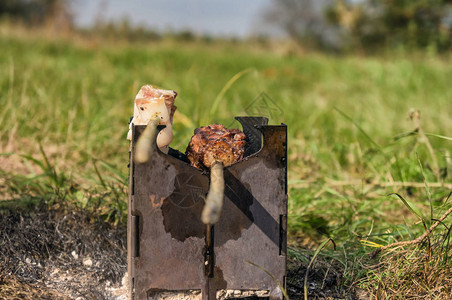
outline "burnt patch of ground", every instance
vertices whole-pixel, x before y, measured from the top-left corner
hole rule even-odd
[[[24,205],[0,205],[0,299],[119,299],[126,299],[127,290],[123,277],[127,270],[126,245],[127,230],[125,224],[114,226],[93,212],[60,204],[50,206],[46,203],[38,204],[33,200]],[[308,282],[308,294],[310,298],[321,299],[357,299],[356,294],[345,286],[342,267],[335,262],[319,256],[309,271]],[[291,299],[303,299],[304,291],[304,280],[308,263],[312,258],[313,250],[298,251],[289,254],[287,280],[287,290]]]
[[[307,282],[309,299],[359,299],[359,298],[352,289],[347,288],[344,284],[343,272],[340,266],[326,260],[319,259],[309,270]],[[290,299],[304,299],[304,282],[308,264],[304,260],[300,260],[296,258],[289,258],[288,263],[288,269],[286,283],[287,291]]]
[[[122,284],[121,280],[127,269],[126,253],[127,249],[126,242],[127,231],[125,225],[115,226],[105,222],[94,214],[80,209],[66,207],[59,205],[49,206],[44,204],[24,207],[6,207],[0,208],[0,293],[4,299],[62,299],[67,298],[78,299],[118,299],[108,289]]]
[[[126,290],[122,279],[127,270],[126,241],[127,230],[125,225],[114,226],[104,221],[93,213],[85,210],[60,205],[32,204],[24,206],[4,207],[0,209],[0,293],[4,299],[125,299]],[[352,299],[357,298],[343,288],[341,270],[336,266],[320,259],[309,271],[308,282],[308,293],[310,297],[321,299]],[[304,277],[306,273],[307,261],[311,258],[307,256],[302,259],[290,258],[288,264],[287,289],[291,299],[303,299]]]

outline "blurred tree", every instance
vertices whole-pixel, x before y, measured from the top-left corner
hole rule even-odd
[[[359,47],[366,50],[398,46],[417,48],[431,47],[440,51],[452,48],[452,0],[316,0],[273,0],[272,4],[267,10],[264,16],[265,21],[275,24],[281,28],[294,40],[304,45],[338,48]]]
[[[335,5],[328,8],[327,16],[331,23],[341,27],[349,34],[355,45],[358,44],[364,48],[403,46],[411,48],[418,48],[433,47],[438,50],[446,50],[452,48],[452,0],[379,0],[351,1],[337,0]]]
[[[327,47],[335,47],[334,35],[338,33],[332,32],[333,26],[328,23],[324,13],[325,9],[333,4],[335,0],[273,0],[272,4],[265,10],[263,17],[265,22],[274,24],[285,31],[289,37],[304,46]]]
[[[16,20],[22,21],[29,25],[41,25],[48,22],[54,23],[56,27],[72,27],[72,14],[70,13],[69,0],[0,0],[0,17],[7,17]]]
[[[117,40],[120,39],[126,40],[129,42],[141,42],[156,41],[162,38],[160,34],[156,31],[148,28],[143,24],[134,25],[129,18],[125,17],[118,20],[104,21],[102,17],[98,17],[93,27],[88,29],[78,29],[87,36],[97,35],[107,39]]]

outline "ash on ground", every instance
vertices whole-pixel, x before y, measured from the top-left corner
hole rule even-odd
[[[127,270],[126,254],[127,250],[126,241],[127,232],[125,226],[115,227],[101,220],[92,214],[83,210],[58,207],[50,208],[44,204],[33,207],[23,208],[0,208],[0,291],[1,299],[105,299],[126,299],[127,289],[124,285],[123,278]]]
[[[308,293],[309,299],[348,299],[352,300],[359,299],[369,299],[366,297],[359,297],[354,290],[346,288],[342,282],[343,281],[342,272],[340,268],[331,263],[326,260],[320,260],[309,270],[308,277]],[[288,270],[286,280],[286,288],[290,299],[304,299],[304,282],[307,269],[307,263],[290,257],[288,260]],[[310,260],[311,256],[306,258]]]

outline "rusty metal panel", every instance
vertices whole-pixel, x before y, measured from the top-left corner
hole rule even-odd
[[[147,299],[150,292],[162,291],[202,290],[203,299],[214,299],[217,291],[222,289],[255,290],[271,290],[271,299],[283,299],[276,282],[261,269],[266,269],[284,285],[286,269],[286,230],[287,202],[286,125],[268,126],[266,118],[239,117],[248,138],[247,158],[225,169],[225,202],[220,222],[209,229],[199,220],[209,185],[209,176],[188,164],[183,154],[173,149],[167,154],[161,153],[154,144],[155,154],[147,164],[135,164],[133,158],[135,142],[146,126],[134,126],[131,147],[129,192],[128,251],[130,290],[131,299]],[[213,235],[212,247],[206,247],[206,236],[208,229]],[[210,269],[206,271],[206,261],[211,262]]]

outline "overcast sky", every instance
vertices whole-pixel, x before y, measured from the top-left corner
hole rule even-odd
[[[119,21],[127,17],[132,24],[142,24],[155,29],[163,31],[169,29],[177,31],[186,29],[207,34],[245,37],[259,31],[260,24],[259,20],[264,8],[270,4],[272,0],[74,0],[73,5],[76,24],[83,27],[92,25],[99,16],[105,21]]]

